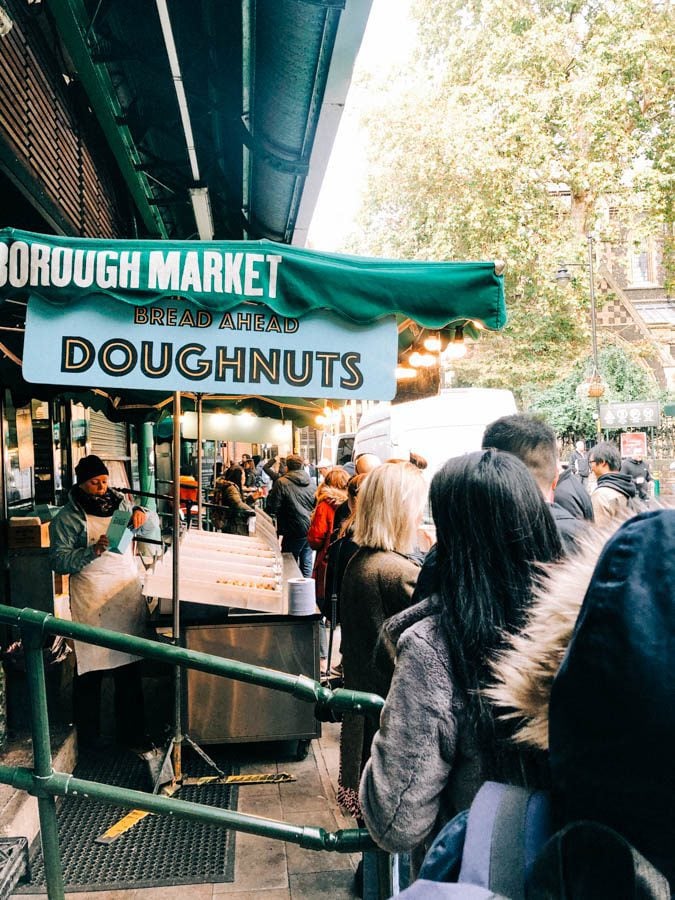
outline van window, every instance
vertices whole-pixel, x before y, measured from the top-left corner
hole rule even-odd
[[[344,465],[352,460],[354,443],[354,435],[352,434],[341,436],[338,442],[336,453],[336,465]]]

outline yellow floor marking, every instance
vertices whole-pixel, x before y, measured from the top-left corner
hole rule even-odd
[[[153,814],[147,811],[135,809],[130,812],[117,822],[110,827],[104,834],[94,840],[95,842],[108,845],[112,843],[118,838],[147,816]]]
[[[196,778],[184,778],[182,784],[176,783],[168,784],[162,788],[161,793],[167,796],[172,796],[178,792],[182,786],[196,786],[212,784],[251,784],[284,783],[296,781],[295,777],[287,773],[233,775],[224,777],[216,776],[204,776]],[[154,814],[147,811],[135,809],[131,811],[115,823],[103,834],[94,841],[106,845],[112,844],[115,840],[128,831],[147,816]]]

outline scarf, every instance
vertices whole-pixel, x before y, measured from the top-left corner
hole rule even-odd
[[[78,485],[73,488],[73,499],[84,511],[87,514],[99,517],[108,517],[112,516],[113,512],[119,508],[123,498],[109,489],[104,495],[97,495],[89,494],[82,490]]]

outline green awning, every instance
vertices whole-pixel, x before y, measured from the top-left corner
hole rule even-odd
[[[158,241],[122,241],[41,235],[9,228],[0,230],[0,297],[27,297],[33,294],[55,304],[70,305],[85,296],[102,295],[135,305],[147,305],[166,297],[180,296],[202,308],[223,313],[245,302],[262,302],[280,316],[299,318],[314,310],[328,309],[356,323],[366,323],[394,313],[429,329],[439,329],[453,323],[477,321],[489,330],[500,330],[506,323],[503,278],[493,262],[437,262],[388,260],[322,253],[268,241],[226,242]]]

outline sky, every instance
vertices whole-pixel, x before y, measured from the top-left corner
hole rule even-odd
[[[358,86],[362,73],[374,71],[383,72],[391,66],[400,64],[412,48],[414,34],[409,17],[410,0],[374,0],[361,47],[356,62],[351,86],[308,234],[307,247],[327,251],[339,251],[349,233],[360,206],[360,201],[367,174],[366,137],[360,126],[360,115],[366,101],[363,87]]]

